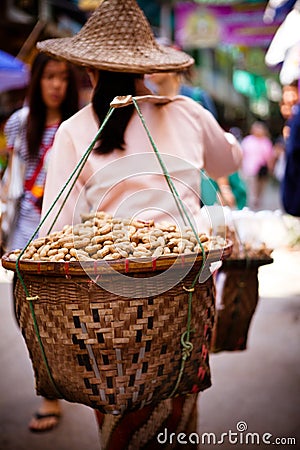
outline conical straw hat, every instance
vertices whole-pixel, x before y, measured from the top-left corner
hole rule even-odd
[[[60,59],[66,60],[75,64],[107,71],[138,73],[144,74],[157,72],[180,71],[189,67],[195,62],[188,54],[171,48],[160,46],[155,40],[150,25],[135,0],[104,0],[94,12],[79,32],[71,37],[45,40],[37,43],[37,48],[41,51]]]

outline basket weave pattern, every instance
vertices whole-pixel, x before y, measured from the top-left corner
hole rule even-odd
[[[27,273],[22,274],[25,284],[30,290],[30,295],[39,297],[33,304],[39,331],[52,377],[61,396],[55,390],[48,375],[35,332],[31,311],[22,286],[18,280],[16,288],[16,306],[18,319],[31,357],[35,373],[37,393],[50,398],[62,397],[69,401],[84,404],[106,413],[118,414],[161,400],[170,396],[178,377],[182,357],[180,339],[182,333],[186,331],[187,319],[188,293],[184,290],[175,271],[173,277],[177,279],[177,284],[166,292],[152,297],[146,297],[147,287],[145,281],[145,274],[132,274],[138,281],[136,288],[140,293],[139,298],[130,299],[126,290],[126,281],[111,275],[103,275],[101,288],[85,275],[78,276],[50,275]],[[211,385],[208,357],[214,313],[214,286],[211,276],[204,284],[196,283],[193,295],[191,333],[190,340],[193,345],[192,355],[186,362],[183,376],[176,394],[182,394],[204,390]],[[122,283],[126,297],[121,297],[105,290],[105,283]],[[186,287],[190,286],[200,266],[196,264],[182,282]]]
[[[226,274],[226,279],[223,290],[222,297],[222,308],[217,310],[215,326],[213,335],[212,352],[226,351],[245,350],[247,346],[248,331],[259,299],[258,288],[257,267],[245,269],[233,268],[223,269]]]
[[[158,45],[155,39],[150,26],[142,11],[138,6],[135,0],[111,0],[102,3],[93,13],[89,19],[77,34],[71,37],[65,38],[48,39],[37,44],[38,49],[49,54],[82,66],[91,66],[103,70],[137,73],[146,73],[177,70],[181,71],[192,65],[194,61],[189,55],[175,49]]]

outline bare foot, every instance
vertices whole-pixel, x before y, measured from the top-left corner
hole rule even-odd
[[[39,432],[48,431],[54,428],[59,422],[61,414],[61,410],[60,405],[58,400],[50,400],[43,397],[42,403],[38,411],[33,416],[29,424],[29,430],[35,432]]]

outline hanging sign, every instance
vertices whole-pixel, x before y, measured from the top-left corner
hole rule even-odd
[[[187,2],[180,2],[175,7],[175,35],[176,43],[183,48],[214,48],[220,43],[244,46],[250,46],[267,47],[270,43],[280,23],[275,21],[271,24],[267,24],[263,21],[264,13],[264,7],[262,4],[250,3],[223,5],[203,5]]]

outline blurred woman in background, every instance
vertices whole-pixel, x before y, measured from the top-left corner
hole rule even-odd
[[[18,151],[25,164],[25,170],[24,193],[21,199],[20,207],[16,220],[16,224],[9,237],[6,251],[24,247],[30,239],[40,222],[41,211],[47,167],[47,162],[56,132],[61,122],[73,115],[79,108],[77,74],[74,68],[68,63],[57,60],[44,54],[38,54],[33,62],[31,72],[31,80],[29,85],[26,106],[12,114],[8,120],[4,129],[8,150],[8,154],[12,154],[17,136],[21,138]],[[57,400],[43,399],[42,405],[32,419],[29,425],[30,431],[45,431],[50,429],[58,423],[60,412],[60,407]]]
[[[272,169],[273,155],[273,145],[269,135],[268,129],[264,123],[256,120],[251,126],[249,134],[242,140],[241,144],[243,151],[242,173],[248,186],[249,202],[250,209],[258,209],[261,203],[262,196],[267,184],[269,173]]]

